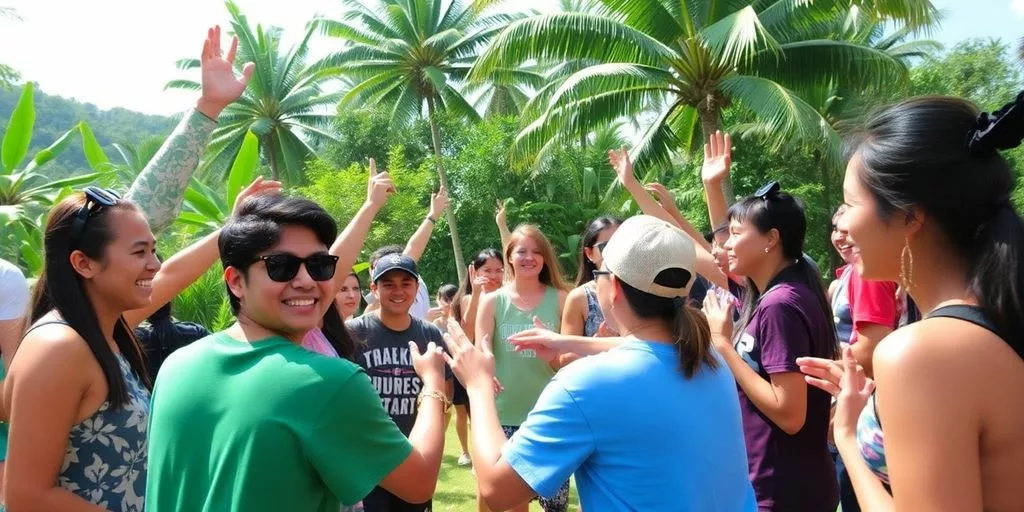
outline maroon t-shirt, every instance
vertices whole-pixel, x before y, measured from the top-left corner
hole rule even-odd
[[[759,410],[740,388],[739,393],[748,458],[749,474],[761,510],[813,512],[834,511],[838,503],[838,488],[832,460],[827,448],[827,434],[830,404],[829,394],[808,385],[806,420],[803,427],[796,435],[788,435]],[[833,358],[835,334],[830,318],[825,316],[811,290],[804,284],[786,279],[784,272],[761,298],[745,330],[736,341],[736,351],[766,381],[772,373],[800,372],[795,358],[806,356]]]

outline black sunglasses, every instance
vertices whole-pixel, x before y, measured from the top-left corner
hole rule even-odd
[[[302,258],[288,253],[280,253],[260,257],[255,261],[264,261],[269,279],[278,282],[289,282],[297,276],[300,266],[305,265],[307,272],[313,280],[320,282],[333,279],[339,257],[323,253],[314,254],[306,258]]]
[[[72,248],[78,245],[86,227],[88,220],[92,214],[105,207],[112,207],[120,201],[120,196],[115,192],[97,187],[90,186],[82,190],[86,197],[86,201],[76,214],[70,232],[69,237]]]
[[[760,199],[766,199],[772,195],[773,195],[781,190],[781,186],[779,182],[773,181],[763,186],[755,192],[754,196]]]
[[[600,251],[603,252],[608,243],[608,241],[604,241],[596,244],[593,246],[596,248]]]
[[[599,276],[604,275],[610,275],[614,274],[610,271],[604,270],[593,270],[592,272],[592,276],[595,281],[597,280]]]

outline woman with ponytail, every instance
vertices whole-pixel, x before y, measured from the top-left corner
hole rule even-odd
[[[593,353],[613,343],[618,346],[564,367],[546,387],[516,435],[507,442],[502,434],[493,392],[494,360],[489,337],[482,336],[475,346],[450,327],[448,344],[453,371],[467,386],[474,413],[472,454],[480,495],[492,510],[508,510],[525,503],[534,495],[549,496],[574,472],[584,510],[690,510],[732,512],[757,510],[748,479],[739,405],[733,380],[712,347],[708,325],[700,313],[685,303],[688,291],[696,276],[696,255],[692,239],[671,224],[647,215],[626,220],[605,246],[602,268],[594,271],[598,299],[606,320],[625,338],[589,338],[559,334],[538,328],[514,335],[508,340],[518,347],[543,352]]]
[[[727,251],[730,272],[747,278],[741,319],[734,325],[731,304],[722,301],[716,293],[708,294],[704,301],[713,343],[735,378],[739,390],[750,475],[761,511],[834,512],[839,500],[833,461],[827,447],[830,395],[805,384],[796,361],[798,357],[832,357],[839,349],[825,290],[816,269],[802,256],[807,222],[802,204],[773,182],[732,206],[728,213],[729,237],[722,247]]]
[[[967,100],[947,97],[915,98],[886,108],[871,117],[853,143],[844,183],[845,211],[839,222],[853,244],[857,268],[865,280],[896,280],[919,307],[925,318],[888,335],[873,352],[874,380],[868,379],[862,366],[848,349],[841,360],[804,359],[799,362],[809,382],[837,396],[834,439],[844,460],[862,510],[1020,510],[1020,483],[1024,475],[1024,353],[1024,224],[1011,203],[1015,173],[998,151],[1018,146],[1024,138],[1024,93],[995,114],[982,113]]]

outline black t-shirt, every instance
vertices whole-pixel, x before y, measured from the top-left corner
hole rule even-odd
[[[146,322],[135,329],[135,335],[146,352],[148,370],[151,378],[155,379],[160,368],[165,359],[176,350],[211,334],[206,328],[198,324],[190,322],[181,322],[175,320],[156,325]]]
[[[370,314],[346,322],[346,326],[357,340],[355,362],[364,368],[381,398],[382,404],[402,432],[408,436],[416,420],[416,400],[423,386],[413,367],[408,342],[414,340],[422,353],[430,341],[446,349],[441,331],[434,325],[412,316],[410,325],[405,331],[394,331],[383,324],[378,315]],[[446,378],[451,378],[450,369],[446,367]]]

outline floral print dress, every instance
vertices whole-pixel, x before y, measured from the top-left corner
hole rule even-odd
[[[65,456],[58,479],[61,487],[92,503],[114,512],[143,512],[147,470],[147,447],[150,393],[141,383],[124,357],[117,353],[117,359],[127,387],[128,401],[119,408],[114,408],[108,399],[95,414],[72,428]]]

